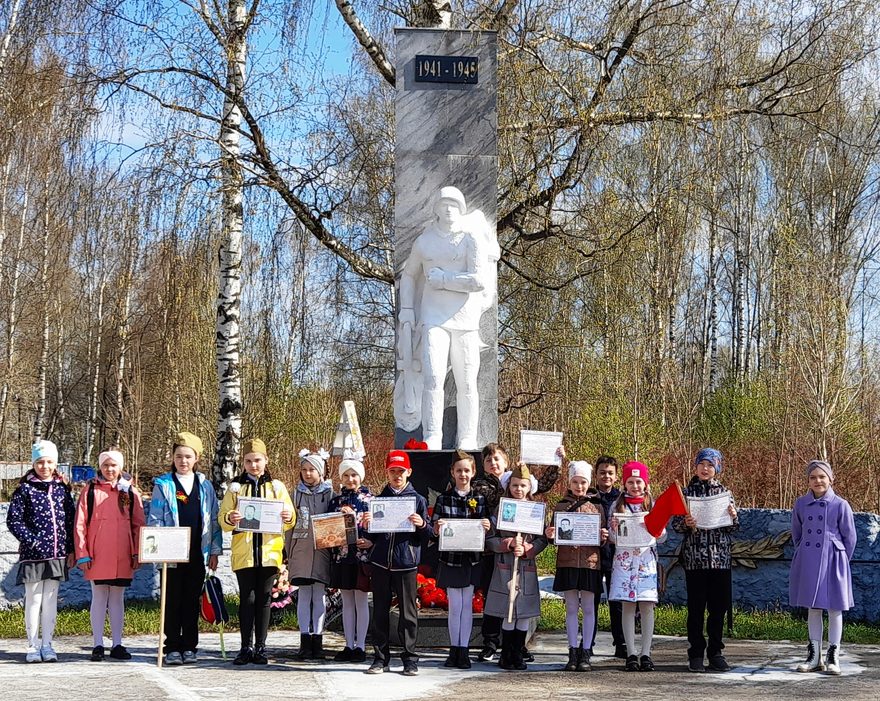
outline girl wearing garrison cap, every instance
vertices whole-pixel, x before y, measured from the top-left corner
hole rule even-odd
[[[326,549],[315,550],[311,516],[328,513],[334,495],[331,482],[326,477],[326,460],[329,456],[323,449],[315,453],[305,449],[300,452],[300,478],[293,495],[297,516],[295,527],[286,535],[289,539],[287,548],[288,570],[291,583],[298,586],[297,616],[300,632],[300,649],[294,657],[300,660],[324,660],[323,633],[326,610],[325,591],[330,579],[330,551]]]
[[[148,518],[148,526],[185,527],[190,528],[190,546],[189,561],[168,568],[166,592],[164,663],[171,666],[197,662],[198,628],[201,592],[207,569],[215,570],[222,550],[222,533],[218,523],[218,501],[213,486],[204,474],[196,471],[203,448],[201,439],[190,433],[181,431],[174,439],[172,449],[173,461],[169,472],[155,478]]]
[[[704,653],[708,659],[708,669],[717,672],[727,672],[730,668],[722,653],[724,646],[722,639],[724,614],[731,607],[731,534],[740,527],[732,494],[718,481],[723,465],[722,453],[712,448],[704,448],[697,453],[694,462],[694,476],[684,491],[685,497],[706,497],[727,493],[730,498],[729,512],[733,525],[711,529],[698,529],[695,519],[691,515],[675,517],[672,522],[673,530],[684,534],[681,557],[686,579],[688,603],[687,625],[689,646],[688,655],[689,672],[705,672]],[[708,643],[703,633],[705,623]]]
[[[91,622],[94,644],[90,659],[99,662],[105,660],[104,637],[105,620],[109,611],[110,625],[113,645],[108,656],[117,660],[131,660],[131,655],[122,644],[124,617],[124,591],[130,584],[138,565],[138,549],[140,528],[144,525],[144,511],[140,492],[133,487],[130,475],[123,472],[124,457],[118,450],[110,449],[101,453],[98,458],[99,476],[89,481],[81,491],[76,514],[75,545],[77,564],[83,571],[84,578],[91,584]]]
[[[240,597],[239,615],[240,619],[241,650],[232,663],[236,665],[254,664],[263,665],[268,663],[266,644],[270,615],[271,590],[282,563],[284,544],[284,534],[264,533],[237,530],[244,516],[238,505],[240,497],[268,499],[285,502],[281,514],[285,533],[295,524],[295,512],[288,490],[280,480],[273,480],[268,470],[268,454],[264,441],[252,438],[242,445],[244,471],[230,483],[219,510],[219,523],[223,531],[232,532],[231,562],[238,581]]]
[[[535,557],[548,546],[545,535],[521,534],[516,532],[497,530],[497,515],[492,519],[493,527],[486,539],[486,549],[494,554],[496,563],[485,604],[484,612],[502,618],[502,650],[499,665],[504,670],[527,670],[523,652],[528,632],[530,619],[540,616],[540,595]],[[538,482],[524,463],[518,463],[514,469],[502,475],[501,482],[505,489],[504,496],[512,499],[532,501],[538,487]],[[513,608],[513,620],[508,622],[509,602],[509,585],[513,578],[513,564],[517,566],[518,585]]]
[[[19,559],[16,583],[25,587],[25,624],[28,643],[26,662],[56,662],[58,658],[52,645],[57,612],[57,599],[60,582],[68,579],[68,570],[74,562],[73,527],[75,509],[69,486],[57,469],[58,450],[54,443],[43,439],[32,447],[32,467],[22,478],[11,499],[7,514],[7,527],[19,543]]]
[[[658,600],[657,555],[655,547],[635,548],[625,548],[618,545],[615,550],[609,599],[622,601],[622,623],[628,654],[625,667],[626,671],[654,671],[654,665],[650,654],[654,627],[654,609]],[[646,465],[631,460],[622,466],[622,478],[624,490],[614,506],[609,535],[611,540],[615,542],[619,522],[615,514],[649,513],[653,503],[649,489],[649,471]],[[635,644],[635,614],[638,606],[641,616],[641,651],[639,657]],[[665,528],[656,541],[663,542],[666,538]]]
[[[841,673],[839,659],[843,622],[843,612],[853,607],[852,578],[850,564],[857,540],[852,509],[846,500],[837,495],[832,488],[834,473],[828,462],[814,459],[806,468],[809,491],[796,501],[792,514],[792,536],[795,552],[791,563],[789,601],[791,606],[808,607],[808,623],[809,643],[806,661],[797,667],[798,672],[812,672],[826,669],[829,674],[837,675]],[[828,651],[823,663],[821,648],[823,629],[823,610],[828,610]]]

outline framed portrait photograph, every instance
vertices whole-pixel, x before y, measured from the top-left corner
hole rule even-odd
[[[557,545],[582,546],[599,546],[601,538],[601,514],[570,512],[555,512],[554,517],[555,539]]]
[[[458,551],[481,552],[485,549],[485,530],[482,523],[482,519],[445,519],[439,533],[439,551]]]
[[[408,520],[409,516],[416,512],[416,499],[412,497],[375,497],[370,500],[369,505],[371,517],[369,532],[374,533],[407,532],[415,532],[415,525]]]
[[[187,527],[141,527],[139,537],[139,563],[182,563],[189,562],[191,529]]]
[[[236,525],[236,530],[243,531],[276,534],[283,534],[283,519],[281,513],[284,509],[286,503],[281,500],[272,500],[259,498],[239,497],[237,501],[237,510],[243,514],[243,519]]]
[[[315,550],[352,545],[357,541],[357,528],[355,514],[342,512],[316,515],[311,518]]]
[[[502,530],[539,535],[543,534],[545,529],[545,503],[507,498],[501,498],[499,504],[496,524],[498,530]]]
[[[733,519],[728,510],[731,503],[729,492],[723,492],[719,494],[705,497],[687,497],[688,507],[691,514],[696,521],[697,528],[709,530],[733,525]]]
[[[645,513],[614,513],[612,517],[617,520],[616,546],[622,548],[644,548],[654,546],[656,542],[655,538],[647,531],[644,522]]]

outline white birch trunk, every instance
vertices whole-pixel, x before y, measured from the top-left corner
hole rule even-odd
[[[239,128],[242,118],[236,99],[243,94],[246,54],[246,8],[243,0],[228,0],[228,31],[226,36],[227,94],[224,100],[220,137],[222,176],[222,238],[219,251],[219,285],[217,303],[216,336],[216,361],[219,385],[219,408],[213,474],[215,487],[223,484],[236,475],[241,429],[242,401],[240,371],[240,336],[241,254],[243,223],[243,193]]]
[[[49,360],[49,301],[48,278],[50,218],[49,211],[49,190],[47,178],[44,194],[44,207],[40,278],[40,292],[42,304],[42,333],[40,357],[38,368],[37,407],[33,425],[32,442],[37,443],[43,436],[47,394],[47,368]]]
[[[100,366],[103,338],[104,314],[104,302],[105,284],[102,271],[102,278],[99,284],[97,296],[97,308],[95,314],[96,332],[93,343],[89,346],[93,348],[90,369],[91,374],[90,381],[90,391],[88,405],[88,411],[86,420],[85,443],[82,458],[83,464],[89,464],[90,458],[93,451],[97,426],[98,394],[100,375]]]
[[[22,0],[12,0],[9,12],[9,18],[0,45],[0,76],[2,76],[8,56],[10,43],[16,29],[22,4]]]

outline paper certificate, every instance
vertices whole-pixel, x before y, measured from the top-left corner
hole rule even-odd
[[[357,540],[357,530],[355,514],[342,512],[316,515],[311,517],[315,550],[354,544]]]
[[[557,545],[585,546],[600,546],[601,524],[601,518],[600,514],[569,512],[556,512],[554,516],[555,538]]]
[[[563,443],[563,434],[559,432],[521,430],[520,460],[526,464],[543,465],[561,465],[561,457],[555,453]]]
[[[409,516],[416,512],[416,499],[411,497],[373,497],[369,503],[370,513],[372,517],[369,528],[369,532],[374,533],[405,532],[415,532],[415,525],[408,520]]]
[[[241,531],[277,534],[283,534],[283,521],[281,513],[285,507],[285,502],[281,500],[271,500],[259,498],[239,497],[237,501],[237,510],[242,513],[243,517],[236,526],[236,530]]]
[[[143,563],[184,562],[189,562],[190,538],[191,530],[187,527],[141,527],[139,538],[139,562]]]
[[[497,524],[497,529],[522,533],[541,535],[545,532],[545,504],[541,502],[534,502],[526,500],[517,500],[509,498],[501,498],[498,509]]]
[[[616,546],[620,548],[643,548],[650,547],[655,545],[655,539],[647,530],[644,524],[645,513],[634,513],[630,514],[622,513],[614,513],[613,518],[617,520]]]
[[[728,511],[731,501],[729,492],[725,491],[719,494],[706,497],[687,497],[688,506],[691,514],[695,520],[699,529],[714,529],[732,525],[733,520]]]
[[[485,530],[481,519],[446,519],[440,530],[439,537],[439,551],[468,551],[483,552],[485,545]]]

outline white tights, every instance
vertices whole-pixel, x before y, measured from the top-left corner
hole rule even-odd
[[[635,644],[635,617],[637,605],[641,613],[641,656],[650,656],[655,620],[655,602],[639,601],[641,602],[622,602],[622,624],[624,637],[629,655],[637,655]]]
[[[57,616],[57,595],[61,581],[48,579],[36,582],[25,583],[25,616],[26,632],[29,646],[37,649],[52,642]],[[40,637],[40,627],[42,627],[42,637]]]
[[[368,593],[356,589],[352,590],[343,589],[341,592],[343,604],[342,614],[344,634],[346,641],[346,646],[352,649],[358,649],[365,650],[365,642],[369,624],[369,614]]]
[[[569,590],[564,592],[566,615],[566,630],[570,649],[578,646],[578,636],[581,629],[581,646],[585,649],[589,648],[593,633],[595,622],[594,593],[587,591]],[[579,628],[579,610],[583,611],[583,618],[582,629]]]
[[[298,592],[297,614],[300,633],[319,635],[323,634],[324,620],[326,611],[325,594],[325,586],[319,582],[308,585],[299,585]]]
[[[90,611],[91,624],[93,633],[94,646],[103,646],[104,640],[104,624],[106,616],[109,610],[111,633],[113,646],[121,645],[122,640],[124,616],[124,597],[125,587],[98,585],[91,582],[92,596]]]
[[[470,640],[473,624],[473,614],[472,610],[474,589],[473,585],[460,588],[447,588],[447,595],[449,606],[448,626],[451,646],[456,647],[468,647]]]
[[[828,644],[840,646],[842,637],[843,621],[843,612],[840,610],[832,610],[828,609]],[[823,609],[813,608],[808,609],[808,625],[809,639],[821,641],[823,636]]]
[[[511,631],[515,629],[521,631],[528,631],[530,618],[522,618],[524,619],[517,618],[511,623],[509,624],[505,616],[502,623],[502,630]]]

